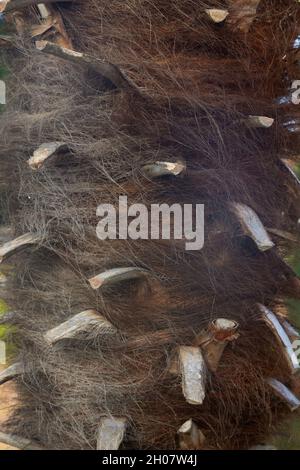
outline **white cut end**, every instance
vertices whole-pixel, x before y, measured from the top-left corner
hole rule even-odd
[[[150,164],[145,165],[143,168],[144,173],[150,178],[154,178],[158,177],[171,175],[176,176],[180,175],[181,173],[185,171],[186,167],[184,163],[182,162],[174,162],[176,163],[168,162],[163,162],[157,161],[156,163]]]
[[[187,420],[179,429],[177,433],[179,437],[179,446],[181,450],[194,450],[201,449],[203,446],[205,441],[205,437],[203,433],[199,430],[198,426],[194,423],[192,419]]]
[[[97,450],[118,450],[123,440],[126,428],[126,420],[123,418],[115,418],[102,418],[100,424],[98,432],[97,445]]]
[[[41,145],[38,149],[34,151],[33,155],[27,162],[32,169],[39,169],[45,162],[48,158],[54,155],[57,151],[61,150],[66,147],[66,144],[62,142],[48,142],[50,143],[45,143]]]
[[[223,23],[229,14],[228,10],[220,9],[206,9],[205,12],[214,23]]]
[[[214,319],[213,324],[215,329],[220,330],[229,330],[231,331],[237,329],[238,325],[237,322],[236,322],[232,320],[221,318],[219,318],[215,320]]]
[[[0,263],[5,259],[13,254],[18,251],[25,248],[26,246],[37,243],[40,239],[38,236],[33,236],[32,234],[28,233],[26,234],[21,236],[17,238],[6,243],[0,247]]]
[[[104,286],[114,284],[120,282],[144,277],[148,272],[141,268],[131,267],[127,267],[125,268],[115,268],[104,272],[89,279],[89,283],[93,289],[97,289]]]
[[[276,379],[272,378],[268,378],[270,379],[267,379],[267,383],[271,386],[276,394],[286,402],[289,407],[291,411],[293,411],[297,410],[300,406],[300,400],[282,383]]]
[[[238,330],[239,324],[235,321],[223,318],[219,318],[212,321],[207,328],[196,337],[195,344],[201,347],[207,364],[210,370],[216,372],[225,349],[229,342],[236,340],[239,336]]]
[[[45,19],[52,15],[51,14],[49,10],[45,4],[41,3],[40,3],[36,5],[42,18]]]
[[[22,364],[20,363],[16,363],[3,370],[0,374],[0,385],[15,378],[16,377],[23,374],[24,372],[24,368]]]
[[[191,432],[193,425],[194,424],[192,419],[190,419],[187,421],[179,428],[178,433],[182,433],[185,434]]]
[[[249,127],[256,128],[267,128],[271,127],[274,123],[274,119],[269,117],[264,116],[260,116],[250,115],[247,120],[247,125],[248,123]]]
[[[273,332],[284,348],[284,352],[289,363],[291,367],[291,369],[294,373],[300,369],[299,362],[294,350],[291,342],[287,334],[274,313],[265,306],[259,303],[259,308],[263,315],[264,320]]]
[[[179,349],[179,360],[182,379],[182,386],[183,394],[187,402],[194,405],[201,405],[205,398],[206,367],[204,359],[202,355],[201,349],[197,347],[181,346]]]
[[[270,249],[274,247],[274,244],[270,238],[266,230],[258,216],[249,206],[239,203],[232,203],[232,207],[234,212],[238,219],[245,233],[255,242],[257,246],[260,251],[265,251]]]
[[[41,51],[43,51],[48,44],[49,42],[45,40],[40,40],[35,42],[36,48]]]
[[[112,333],[116,331],[112,324],[106,320],[103,316],[99,315],[95,310],[86,310],[74,316],[65,322],[50,330],[44,335],[45,340],[51,344],[53,344],[60,340],[73,338],[83,332],[87,332],[95,327],[99,330],[103,331],[104,334],[108,333]]]

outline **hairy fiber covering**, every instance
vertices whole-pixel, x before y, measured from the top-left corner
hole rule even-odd
[[[206,449],[227,449],[246,448],[262,441],[289,410],[264,380],[274,376],[292,390],[296,385],[284,355],[272,331],[262,319],[259,303],[278,312],[285,296],[300,296],[294,273],[283,261],[289,242],[269,232],[276,247],[262,253],[244,232],[231,207],[233,201],[252,207],[266,228],[296,234],[299,211],[299,188],[280,160],[294,160],[300,138],[285,123],[300,118],[298,107],[287,100],[279,103],[278,98],[289,95],[292,80],[297,78],[297,50],[292,47],[298,34],[299,6],[294,0],[261,0],[247,33],[231,20],[247,1],[87,0],[57,4],[75,50],[117,65],[132,86],[119,90],[91,70],[37,50],[27,28],[17,36],[15,46],[6,53],[8,96],[6,110],[0,117],[0,190],[7,221],[14,229],[16,237],[29,232],[40,237],[37,244],[17,253],[6,262],[12,266],[7,293],[19,357],[26,370],[16,381],[20,399],[6,429],[52,449],[95,449],[100,418],[110,416],[126,418],[127,424],[122,448],[178,449],[177,430],[191,417],[205,436]],[[127,194],[129,203],[205,204],[205,242],[202,251],[187,251],[179,240],[123,240],[101,241],[96,237],[97,207],[100,203],[118,204],[118,196]],[[195,337],[216,318],[234,319],[239,325],[239,337],[227,345],[217,370],[208,372],[205,400],[201,406],[187,403],[182,393],[180,375],[169,373],[178,347],[194,345]],[[49,345],[43,334],[74,315],[93,308],[111,322],[117,330],[106,336],[96,327],[85,334]],[[87,279],[110,268],[136,266],[147,270],[147,276],[93,291]],[[41,143],[63,141],[69,149],[34,172],[26,162]],[[187,170],[183,175],[149,179],[141,169],[148,162],[185,160]],[[275,120],[271,128],[252,128],[245,123],[249,115],[267,116]],[[207,8],[229,9],[229,15],[222,24],[214,24],[205,12]],[[26,9],[27,25],[34,20],[34,9]]]

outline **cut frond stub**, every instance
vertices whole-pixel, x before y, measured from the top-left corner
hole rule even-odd
[[[145,175],[150,178],[155,178],[165,176],[178,176],[183,173],[184,173],[186,169],[186,165],[182,161],[174,162],[163,162],[157,161],[151,164],[144,165],[142,169]]]
[[[205,441],[205,436],[192,419],[187,420],[179,429],[177,433],[179,441],[179,446],[181,450],[198,450],[203,448]]]
[[[200,346],[204,354],[207,364],[211,370],[215,372],[217,369],[225,348],[228,344],[228,343],[237,339],[239,335],[237,331],[238,329],[238,323],[232,320],[220,318],[211,322],[208,328],[204,333],[199,335],[195,343]]]
[[[246,205],[239,203],[231,203],[232,209],[240,223],[242,228],[246,234],[254,241],[260,251],[266,251],[274,247],[274,243],[273,243],[261,221],[258,216],[253,209]]]
[[[289,174],[292,178],[296,184],[296,185],[300,187],[300,180],[294,170],[291,161],[287,159],[280,159],[281,163],[284,168]]]
[[[68,35],[61,15],[59,11],[56,7],[52,5],[48,5],[44,3],[38,3],[37,8],[40,14],[42,22],[39,24],[32,26],[31,31],[31,37],[36,37],[41,36],[46,40],[48,35],[51,36],[51,41],[61,46],[66,48],[73,49],[72,42]]]
[[[292,340],[295,340],[300,338],[300,335],[298,331],[286,320],[285,319],[282,323],[282,325],[285,331],[290,338],[292,338]]]
[[[222,9],[206,9],[205,12],[208,16],[211,21],[218,24],[224,22],[229,14],[228,10]]]
[[[65,143],[61,142],[50,142],[48,143],[43,143],[38,149],[34,151],[33,155],[28,161],[29,166],[34,170],[38,169],[44,165],[46,161],[55,155],[57,155],[58,152],[63,151],[67,149],[67,145]]]
[[[115,65],[105,61],[89,56],[86,54],[69,49],[47,41],[41,40],[36,42],[36,48],[42,52],[51,55],[58,57],[86,68],[91,69],[99,75],[108,80],[117,88],[124,89],[133,88],[133,86],[125,77],[119,68]]]
[[[126,267],[124,268],[114,268],[103,272],[89,279],[89,283],[93,289],[98,289],[105,286],[114,284],[125,281],[144,278],[148,273],[147,271],[141,268],[133,267]]]
[[[20,363],[15,363],[7,368],[1,372],[0,373],[0,385],[1,385],[8,381],[12,380],[17,377],[23,374],[24,372],[24,368],[22,364]]]
[[[87,332],[96,327],[99,334],[101,333],[106,334],[110,334],[116,331],[112,324],[106,320],[103,316],[99,315],[95,310],[86,310],[74,316],[65,322],[50,330],[44,335],[45,339],[48,343],[53,344],[61,340],[74,338],[82,333]]]
[[[274,123],[274,119],[269,117],[264,116],[260,116],[250,115],[245,121],[248,127],[255,128],[270,128]]]
[[[44,450],[44,448],[35,443],[34,442],[22,437],[13,434],[9,434],[1,432],[0,433],[0,441],[1,443],[9,446],[14,447],[20,450]]]
[[[289,407],[291,411],[293,411],[297,410],[300,406],[300,400],[282,383],[276,379],[272,378],[270,378],[265,381],[272,387],[272,388],[278,397],[285,401]]]
[[[284,353],[287,359],[292,371],[294,373],[300,369],[299,361],[294,351],[293,347],[289,338],[283,327],[280,323],[275,314],[264,305],[259,304],[259,308],[262,313],[264,321],[268,325],[275,335],[284,349]]]
[[[200,347],[182,346],[179,349],[179,363],[182,380],[182,388],[183,394],[187,402],[194,405],[201,405],[205,398],[206,369],[206,365]]]
[[[126,427],[126,419],[122,418],[102,418],[100,424],[98,431],[97,444],[97,450],[118,450],[124,438]]]
[[[27,246],[35,244],[39,242],[40,241],[40,237],[28,233],[26,234],[21,236],[15,239],[5,243],[5,244],[0,247],[0,263],[10,256],[14,255],[17,252],[26,248]]]

